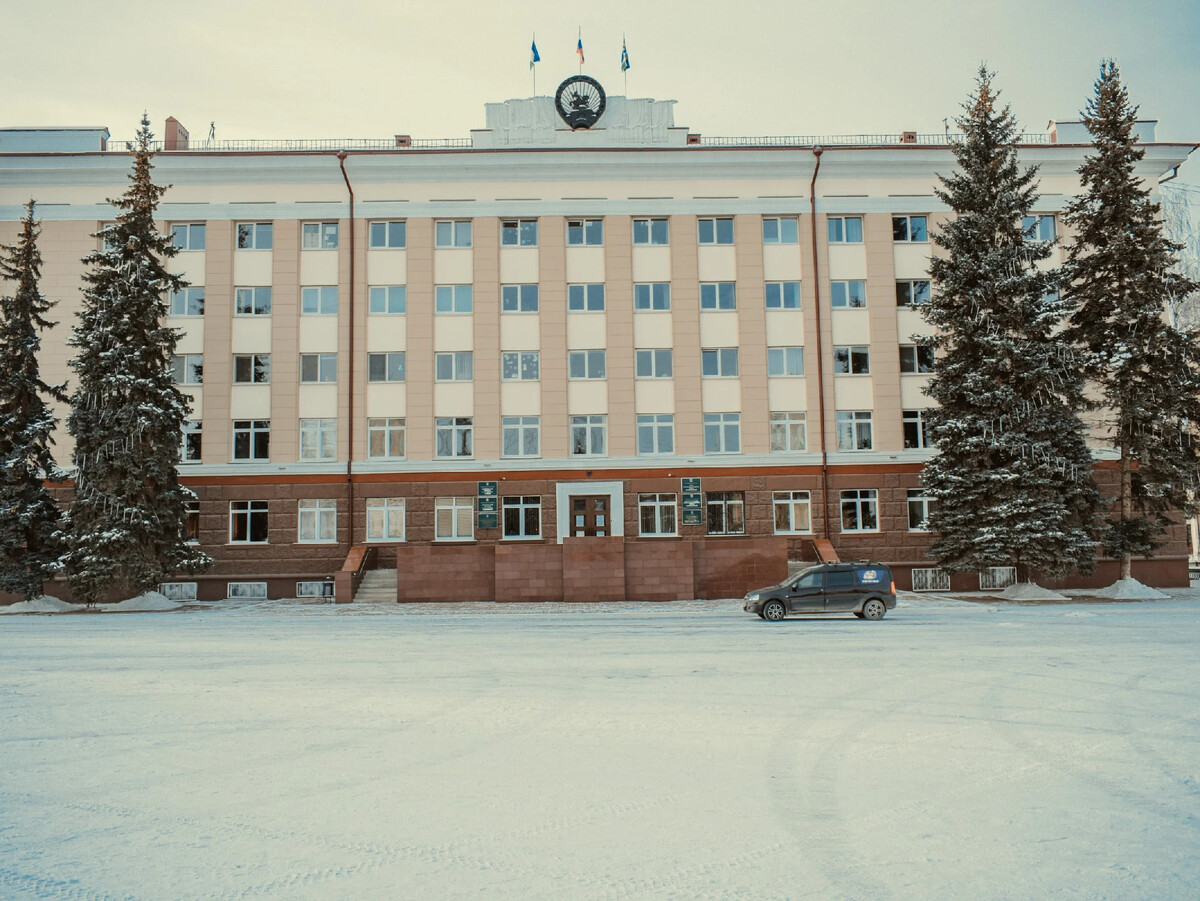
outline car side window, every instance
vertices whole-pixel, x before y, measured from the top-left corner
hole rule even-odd
[[[836,571],[828,574],[826,588],[832,590],[836,590],[854,587],[855,583],[855,574],[851,571]]]
[[[802,589],[819,588],[822,583],[823,573],[810,573],[798,579],[793,585],[793,589]]]

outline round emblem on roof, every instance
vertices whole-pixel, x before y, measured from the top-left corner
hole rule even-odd
[[[565,123],[573,129],[586,129],[594,125],[604,113],[606,104],[606,95],[599,82],[589,76],[577,75],[567,79],[560,84],[555,95],[555,108]]]

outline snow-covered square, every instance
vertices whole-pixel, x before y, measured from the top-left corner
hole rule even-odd
[[[1006,607],[908,596],[878,624],[845,617],[764,623],[732,601],[644,605],[321,605],[232,603],[173,613],[0,617],[0,897],[7,899],[746,898],[1194,898],[1200,896],[1200,604],[1192,592],[1175,592],[1167,602]]]

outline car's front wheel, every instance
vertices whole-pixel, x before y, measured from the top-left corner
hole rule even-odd
[[[878,599],[870,599],[864,604],[862,612],[862,617],[868,620],[877,620],[882,619],[886,612],[886,606],[882,600]]]
[[[769,621],[778,621],[784,619],[786,614],[786,610],[782,602],[777,600],[773,600],[765,603],[762,610],[762,617]]]

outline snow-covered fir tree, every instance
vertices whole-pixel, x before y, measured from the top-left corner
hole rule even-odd
[[[40,229],[34,217],[35,203],[30,199],[15,245],[0,247],[0,279],[13,284],[13,293],[0,295],[0,590],[19,594],[28,601],[42,593],[43,580],[61,569],[60,557],[63,549],[63,514],[46,485],[46,480],[60,480],[63,475],[55,463],[51,448],[56,420],[49,406],[50,400],[66,401],[62,387],[47,385],[41,378],[37,356],[41,345],[40,332],[54,325],[45,319],[52,305],[39,291],[41,259],[37,244]]]
[[[1040,265],[1053,251],[1032,211],[1037,200],[1036,167],[1022,167],[1015,144],[1021,137],[1009,107],[999,107],[990,72],[981,65],[976,86],[957,122],[964,136],[952,146],[959,171],[943,177],[937,195],[957,215],[932,238],[946,253],[930,260],[934,299],[922,309],[939,332],[933,340],[936,364],[927,392],[939,405],[929,413],[929,433],[938,450],[922,477],[933,502],[928,527],[937,533],[930,552],[942,567],[956,572],[1011,564],[1025,580],[1035,571],[1054,575],[1075,568],[1090,570],[1095,550],[1094,523],[1099,496],[1091,477],[1091,457],[1085,442],[1085,428],[1076,414],[1084,388],[1079,366],[1056,332],[1068,311],[1056,288],[1058,275]]]
[[[67,427],[75,440],[76,486],[70,510],[71,539],[67,566],[74,598],[93,604],[115,589],[132,594],[151,589],[174,571],[195,572],[212,562],[186,540],[187,505],[196,496],[177,479],[182,429],[189,410],[189,400],[176,388],[171,368],[179,334],[165,325],[166,297],[186,284],[165,265],[177,252],[169,237],[158,232],[153,216],[165,189],[153,183],[150,123],[143,118],[133,153],[131,185],[122,197],[110,201],[117,210],[116,223],[100,231],[103,247],[83,258],[89,267],[80,315],[69,342],[78,352],[71,365],[79,375]]]
[[[1200,449],[1192,429],[1200,420],[1200,357],[1195,336],[1173,328],[1165,314],[1170,304],[1198,287],[1174,270],[1178,247],[1164,237],[1159,206],[1150,200],[1147,188],[1133,170],[1145,152],[1135,141],[1138,108],[1131,104],[1116,64],[1105,60],[1083,117],[1095,147],[1079,170],[1084,192],[1066,208],[1065,219],[1077,232],[1068,247],[1066,292],[1074,307],[1066,336],[1079,347],[1086,371],[1099,390],[1098,411],[1104,435],[1120,452],[1120,480],[1111,524],[1104,534],[1104,552],[1121,561],[1121,579],[1131,578],[1132,557],[1153,555],[1158,539],[1168,525],[1168,512],[1193,508]]]

